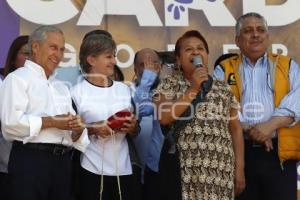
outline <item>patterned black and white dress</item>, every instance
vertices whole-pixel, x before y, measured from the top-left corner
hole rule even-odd
[[[180,131],[177,145],[180,157],[182,192],[182,200],[230,200],[234,199],[234,158],[233,145],[229,128],[230,108],[238,108],[239,105],[229,87],[225,82],[219,81],[214,81],[211,90],[206,96],[206,100],[198,105],[194,113],[193,117]],[[156,93],[160,93],[174,99],[179,98],[188,88],[191,84],[183,77],[182,73],[165,77],[157,88]]]

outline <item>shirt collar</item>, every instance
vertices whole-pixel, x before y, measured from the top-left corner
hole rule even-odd
[[[24,66],[25,67],[29,68],[31,70],[38,76],[42,78],[47,79],[47,77],[43,68],[38,64],[30,60],[26,60]]]
[[[267,66],[268,61],[268,57],[266,52],[263,56],[258,59],[254,66],[253,65],[250,61],[251,60],[244,55],[242,55],[243,61],[244,64],[245,62],[246,66],[253,67],[262,67]]]

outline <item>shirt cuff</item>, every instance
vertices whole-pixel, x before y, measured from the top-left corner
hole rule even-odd
[[[85,151],[90,142],[89,138],[88,137],[88,132],[86,128],[85,128],[82,133],[79,139],[73,143],[73,147],[78,150],[82,152],[86,152]]]
[[[29,125],[30,129],[30,137],[33,137],[38,136],[41,130],[42,124],[42,119],[41,117],[33,116],[28,116]]]
[[[24,138],[23,142],[24,144],[28,142],[34,137],[38,136],[41,130],[42,124],[42,119],[41,117],[33,116],[28,116],[29,126],[29,136]]]
[[[289,127],[291,127],[295,125],[295,124],[299,122],[300,118],[295,116],[295,113],[291,110],[284,108],[278,108],[276,109],[275,110],[275,111],[272,116],[277,116],[288,117],[292,117],[293,119],[293,121],[290,125],[289,123]]]

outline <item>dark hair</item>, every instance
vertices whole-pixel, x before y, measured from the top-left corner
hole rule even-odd
[[[28,35],[24,35],[17,37],[12,43],[10,47],[7,55],[6,62],[4,66],[4,72],[3,74],[5,78],[9,73],[13,72],[16,68],[15,63],[18,53],[21,48],[28,43],[29,37]]]
[[[117,81],[122,81],[120,82],[124,81],[124,75],[122,71],[121,70],[118,65],[114,65],[114,80]]]
[[[89,73],[92,66],[88,63],[87,58],[89,56],[96,56],[103,53],[110,52],[115,52],[116,50],[116,44],[113,39],[104,35],[94,34],[92,34],[85,38],[82,43],[80,47],[79,57],[80,65],[81,68],[84,73]]]
[[[193,37],[195,37],[202,41],[207,52],[208,54],[209,52],[209,50],[207,42],[204,37],[203,37],[199,31],[195,30],[190,30],[186,32],[177,40],[177,41],[175,45],[175,56],[179,56],[180,54],[181,44],[183,40]]]
[[[112,36],[108,31],[100,29],[95,29],[97,30],[93,30],[89,32],[84,35],[83,40],[85,40],[88,36],[93,35],[104,35],[112,39]]]

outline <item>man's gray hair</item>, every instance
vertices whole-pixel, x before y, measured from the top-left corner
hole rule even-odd
[[[33,56],[31,55],[33,54],[32,50],[32,46],[33,42],[36,42],[41,43],[45,40],[47,39],[47,34],[50,33],[54,32],[55,33],[61,33],[63,36],[63,31],[58,28],[54,26],[46,25],[45,26],[41,26],[34,30],[29,37],[28,45],[29,55]]]
[[[253,17],[257,18],[263,21],[263,23],[265,27],[266,31],[268,31],[268,27],[267,22],[263,16],[259,14],[254,12],[249,12],[251,13],[247,13],[239,17],[236,23],[235,29],[236,33],[236,36],[239,36],[240,34],[240,33],[243,23],[246,18]]]

